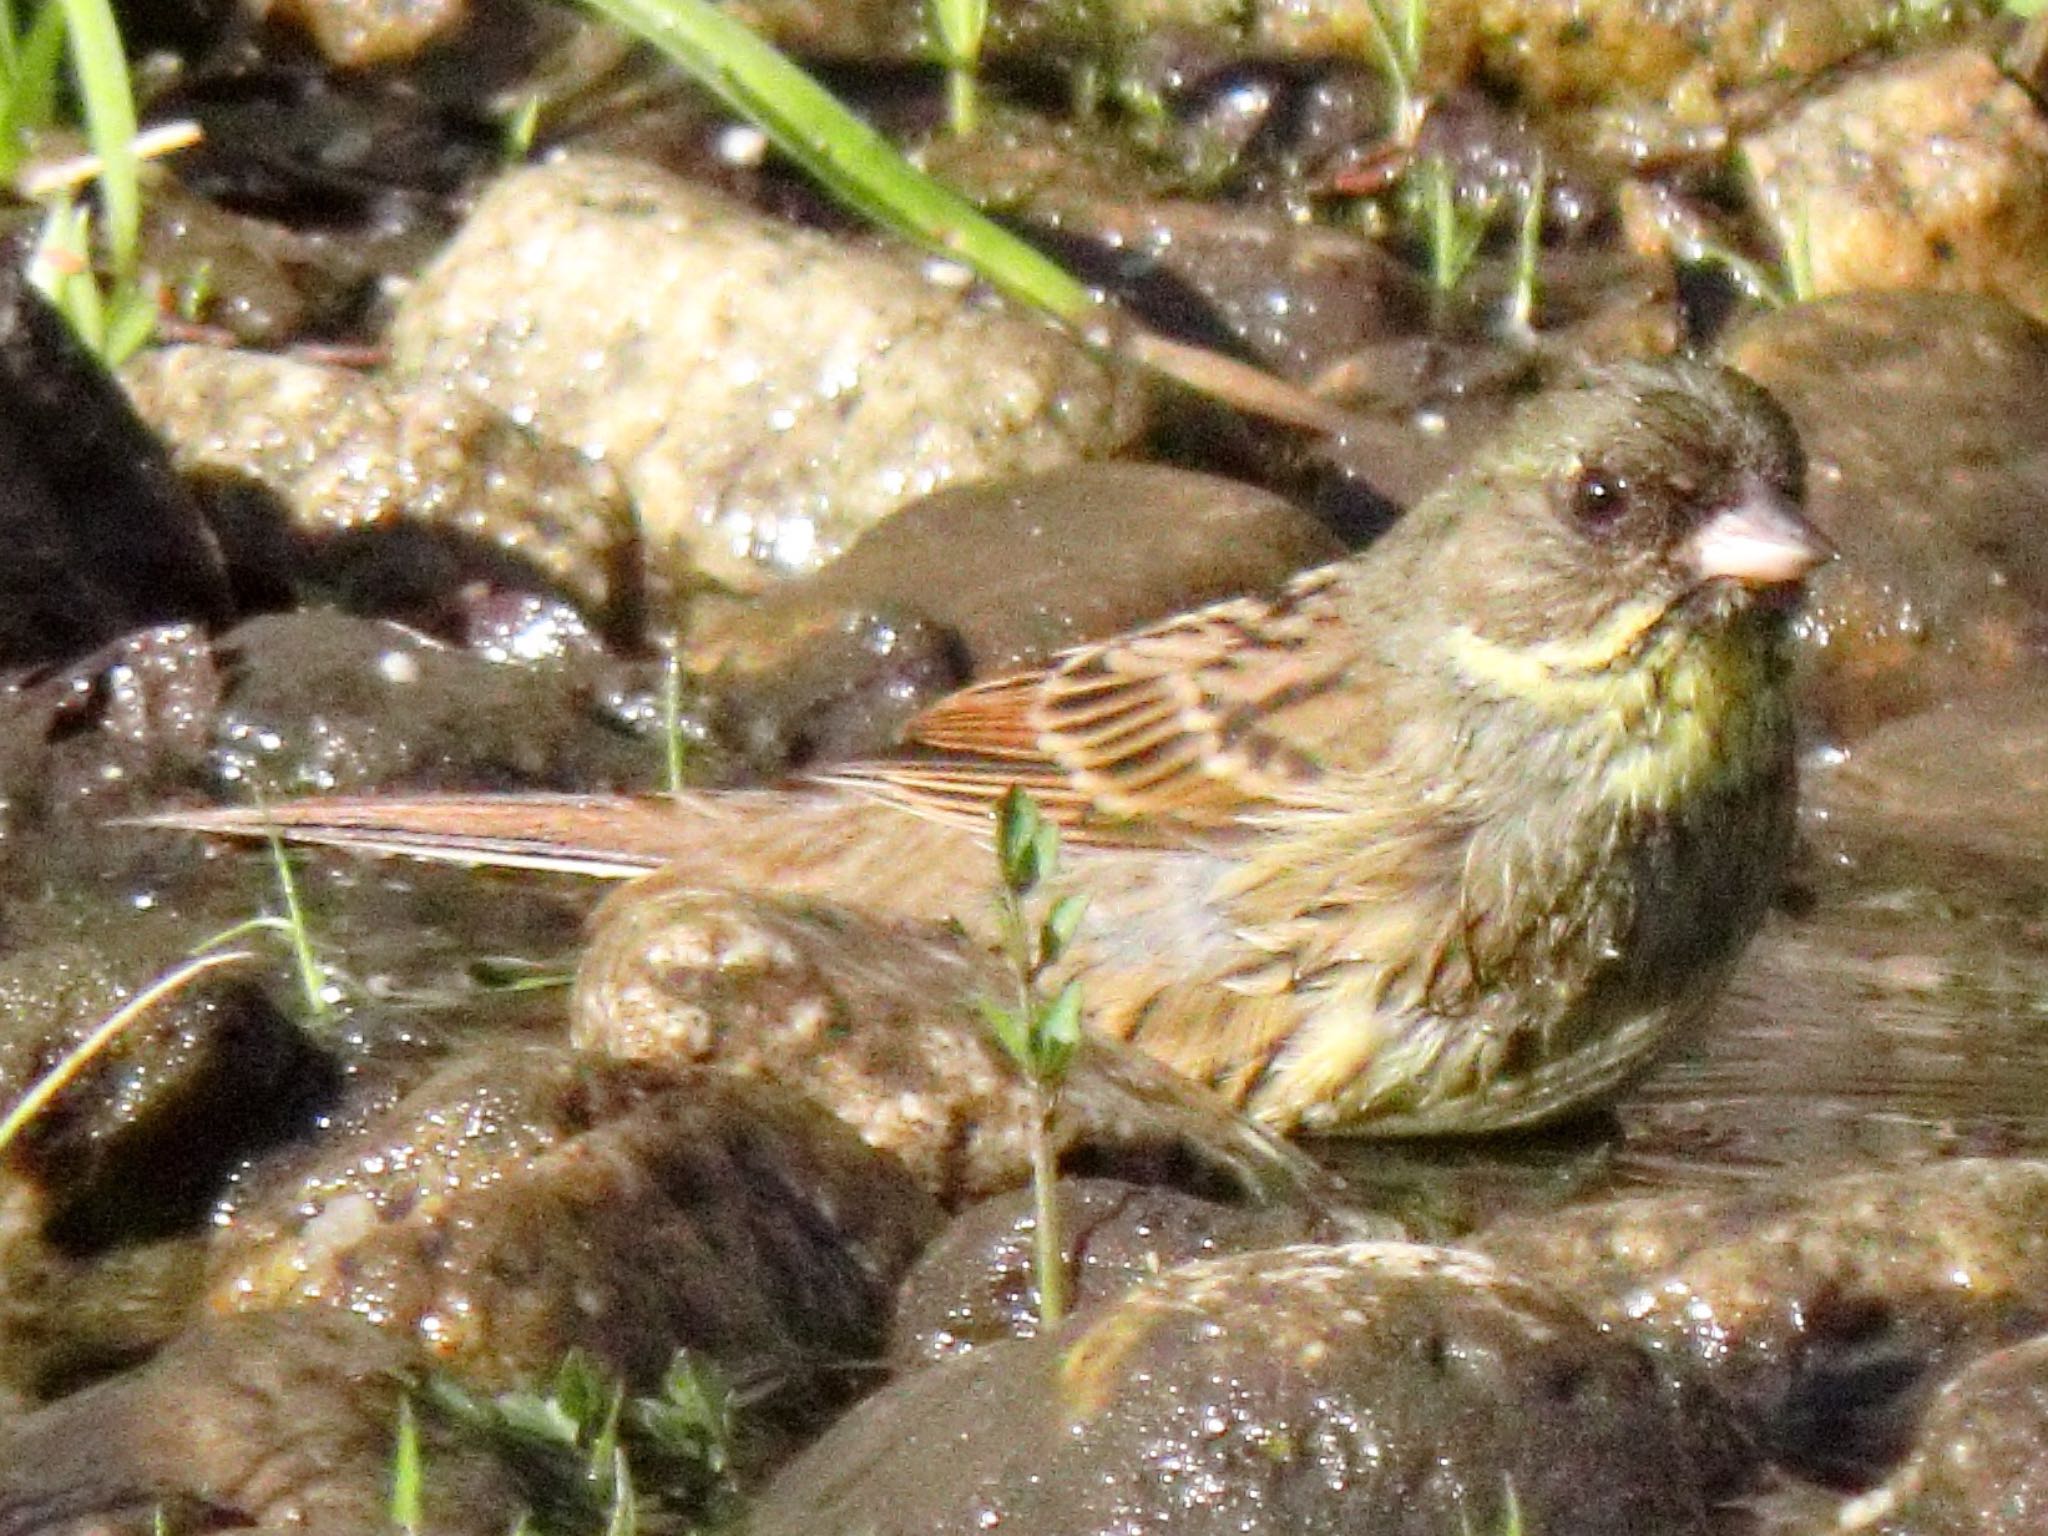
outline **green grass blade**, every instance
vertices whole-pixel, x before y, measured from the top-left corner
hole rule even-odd
[[[858,212],[935,251],[963,262],[1003,293],[1080,329],[1089,326],[1096,307],[1092,291],[1047,256],[987,218],[969,201],[910,165],[881,134],[851,112],[811,77],[742,24],[705,0],[586,0],[593,9],[656,46],[732,109],[757,124],[782,152]]]
[[[100,162],[101,195],[108,252],[117,284],[135,273],[139,254],[141,218],[138,161],[134,147],[136,120],[127,64],[117,24],[109,0],[62,0],[75,74],[84,108],[89,141]]]
[[[59,0],[43,0],[25,34],[13,31],[14,8],[10,5],[3,13],[7,23],[0,30],[5,46],[0,48],[0,180],[12,181],[27,150],[26,136],[54,122],[57,112],[57,77],[65,41],[65,21]]]

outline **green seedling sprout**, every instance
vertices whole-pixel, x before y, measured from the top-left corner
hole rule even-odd
[[[1805,303],[1814,300],[1818,292],[1813,255],[1810,201],[1801,199],[1787,237],[1784,260],[1785,290],[1789,303]]]
[[[0,28],[0,169],[23,194],[43,201],[48,209],[30,265],[30,276],[87,345],[111,367],[139,349],[154,331],[157,305],[141,271],[141,165],[144,158],[192,143],[197,131],[189,124],[164,125],[143,136],[137,133],[132,83],[110,0],[47,0],[25,32],[17,33],[9,17]],[[67,46],[91,154],[46,171],[22,173],[30,136],[55,118],[57,42]],[[76,202],[76,188],[86,180],[98,183],[98,218]]]
[[[1508,1479],[1505,1483],[1500,1525],[1496,1536],[1523,1536],[1524,1522],[1518,1499],[1512,1479]],[[1462,1536],[1474,1536],[1469,1516],[1462,1508],[1460,1514],[1460,1527]]]
[[[424,1527],[423,1458],[418,1428],[410,1397],[400,1399],[392,1460],[389,1516],[393,1525],[407,1536],[419,1536]]]
[[[1539,150],[1522,194],[1516,241],[1514,276],[1507,318],[1509,332],[1525,341],[1533,339],[1541,250],[1542,223],[1547,176],[1545,162]]]
[[[137,127],[132,86],[123,45],[110,0],[62,0],[74,78],[82,103],[88,140],[99,161],[100,202],[104,212],[104,236],[116,283],[132,278],[139,266],[141,217],[140,161],[135,148]]]
[[[682,665],[677,645],[672,643],[665,648],[662,677],[661,702],[666,792],[673,798],[681,796],[686,788],[687,755],[682,726]]]
[[[1472,269],[1498,206],[1494,197],[1473,203],[1459,197],[1455,174],[1446,155],[1432,154],[1419,161],[1412,171],[1432,290],[1441,304],[1458,291]]]
[[[978,72],[988,16],[988,0],[928,0],[928,13],[939,59],[946,72],[949,131],[957,137],[970,137],[979,127],[980,108]]]
[[[551,1536],[629,1536],[644,1513],[658,1515],[665,1530],[681,1515],[695,1529],[716,1528],[731,1514],[737,1496],[731,1448],[735,1433],[734,1394],[714,1370],[682,1351],[672,1361],[657,1395],[636,1396],[586,1354],[572,1349],[545,1388],[479,1396],[439,1373],[428,1377],[419,1389],[424,1404],[459,1431],[489,1446],[518,1478],[531,1509],[521,1528]]]
[[[1034,1261],[1041,1327],[1051,1329],[1067,1311],[1066,1263],[1056,1204],[1057,1167],[1053,1133],[1059,1094],[1081,1040],[1082,994],[1079,979],[1070,979],[1048,996],[1045,976],[1066,955],[1084,914],[1085,898],[1069,893],[1045,905],[1036,899],[1058,870],[1058,832],[1028,793],[1012,785],[996,806],[996,849],[1000,880],[997,897],[999,934],[1016,989],[1009,1004],[983,998],[979,1006],[996,1039],[1029,1084],[1033,1106],[1030,1147],[1034,1209]]]
[[[287,850],[275,826],[264,829],[272,866],[284,911],[282,915],[264,912],[215,934],[195,948],[201,954],[256,932],[282,935],[291,956],[303,1000],[311,1018],[326,1020],[334,1012],[336,1000],[329,972],[318,956]]]
[[[1427,102],[1418,88],[1423,62],[1427,0],[1367,0],[1364,9],[1374,44],[1395,94],[1392,136],[1397,145],[1414,145],[1421,128]]]
[[[30,136],[56,121],[59,77],[65,42],[65,12],[57,0],[43,0],[25,27],[18,27],[14,4],[9,0],[0,10],[0,178],[12,184],[27,154]]]

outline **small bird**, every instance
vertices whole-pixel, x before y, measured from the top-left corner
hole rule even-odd
[[[327,802],[168,816],[167,823],[475,862],[645,877],[607,904],[615,915],[679,889],[777,890],[989,934],[991,811],[1006,788],[1021,784],[1065,831],[1061,880],[1089,902],[1066,966],[1083,977],[1089,1023],[1207,1084],[1277,1131],[1402,1135],[1487,1132],[1546,1120],[1608,1099],[1700,1015],[1762,919],[1793,837],[1795,744],[1786,624],[1804,576],[1832,552],[1801,514],[1804,460],[1789,420],[1763,390],[1731,370],[1683,360],[1612,367],[1534,399],[1456,475],[1362,554],[1300,574],[1275,594],[1220,603],[1057,656],[1044,668],[967,687],[916,719],[901,757],[828,769],[785,787],[654,798],[456,796]],[[604,973],[585,970],[583,1008],[603,1008]]]

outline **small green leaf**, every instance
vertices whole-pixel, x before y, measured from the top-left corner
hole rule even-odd
[[[589,1430],[600,1423],[612,1400],[613,1393],[593,1359],[580,1349],[571,1349],[565,1356],[556,1373],[551,1395],[556,1412],[572,1427],[574,1439],[581,1441]]]
[[[637,1531],[638,1509],[632,1477],[626,1454],[622,1448],[613,1447],[609,1463],[610,1502],[604,1536],[634,1536]]]
[[[1013,785],[1004,792],[996,807],[998,861],[1005,886],[1020,896],[1028,893],[1037,883],[1038,873],[1036,862],[1037,840],[1040,817],[1037,805],[1027,793]]]
[[[1068,981],[1040,1014],[1033,1034],[1039,1079],[1057,1082],[1070,1062],[1081,1038],[1082,989],[1079,977]]]
[[[1052,876],[1059,868],[1060,839],[1057,824],[1039,814],[1034,801],[1033,808],[1038,819],[1033,831],[1034,885]]]
[[[1005,1054],[1023,1070],[1030,1071],[1030,1032],[1026,1022],[1019,1014],[987,998],[978,998],[975,1003]]]
[[[1040,938],[1040,958],[1043,963],[1051,964],[1062,958],[1076,933],[1085,914],[1088,898],[1079,894],[1070,894],[1057,900],[1042,923]]]

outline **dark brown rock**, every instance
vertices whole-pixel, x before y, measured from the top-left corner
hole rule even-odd
[[[2048,1163],[1978,1160],[1770,1185],[1753,1191],[1622,1200],[1535,1219],[1507,1220],[1477,1235],[1476,1243],[1523,1273],[1542,1277],[1582,1302],[1605,1326],[1693,1367],[1740,1410],[1766,1449],[1806,1472],[1851,1481],[1880,1473],[1902,1454],[1920,1408],[1947,1373],[1972,1355],[2048,1327]]]
[[[81,1391],[0,1429],[0,1532],[8,1536],[86,1536],[90,1533],[200,1532],[243,1527],[336,1536],[388,1529],[398,1406],[421,1363],[415,1351],[359,1317],[324,1309],[303,1309],[211,1321],[181,1336],[142,1368]],[[488,1454],[454,1444],[429,1423],[422,1428],[424,1528],[457,1536],[503,1532],[522,1508],[515,1483]]]
[[[548,1374],[573,1346],[643,1390],[658,1381],[677,1348],[691,1347],[738,1374],[781,1388],[772,1405],[802,1419],[818,1412],[845,1383],[843,1367],[880,1355],[896,1279],[938,1223],[937,1209],[901,1172],[815,1108],[773,1087],[714,1072],[672,1074],[533,1045],[482,1051],[449,1063],[386,1114],[270,1172],[236,1208],[220,1246],[213,1295],[218,1307],[240,1310],[317,1301],[372,1316],[475,1384],[499,1386]]]
[[[1168,1529],[1183,1533],[1338,1532],[1385,1536],[1504,1530],[1511,1496],[1525,1531],[1583,1536],[1658,1536],[1701,1532],[1714,1487],[1700,1425],[1675,1415],[1646,1354],[1601,1332],[1564,1300],[1469,1254],[1409,1244],[1279,1248],[1187,1264],[1042,1338],[998,1343],[905,1377],[864,1403],[770,1485],[754,1515],[755,1536],[853,1530],[888,1536],[1003,1530],[1022,1536]]]
[[[1059,1181],[1057,1207],[1069,1275],[1071,1310],[1111,1300],[1167,1268],[1193,1259],[1334,1237],[1328,1220],[1300,1207],[1244,1207],[1203,1199],[1171,1188],[1076,1177]],[[896,1314],[892,1353],[902,1365],[946,1360],[999,1339],[1036,1336],[1040,1332],[1034,1249],[1034,1194],[1022,1189],[975,1205],[952,1223],[922,1254],[903,1283]]]

